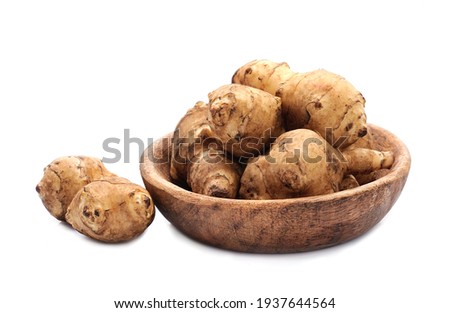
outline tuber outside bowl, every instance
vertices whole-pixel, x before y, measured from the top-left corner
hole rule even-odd
[[[154,142],[143,154],[140,168],[145,186],[152,196],[159,211],[180,231],[194,239],[212,246],[238,251],[260,253],[284,253],[308,251],[333,246],[353,239],[365,233],[380,221],[396,202],[406,182],[410,167],[411,160],[407,147],[393,134],[377,126],[370,125],[377,150],[392,150],[395,155],[395,162],[387,175],[375,181],[356,188],[327,195],[309,197],[273,200],[250,200],[215,198],[191,192],[171,182],[169,174],[169,153],[171,134]]]

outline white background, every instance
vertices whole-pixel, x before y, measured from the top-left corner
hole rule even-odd
[[[229,299],[253,301],[260,297],[335,297],[336,308],[321,311],[338,312],[448,312],[449,256],[448,157],[449,55],[449,10],[443,1],[256,1],[22,1],[1,1],[0,14],[1,203],[0,312],[115,312],[113,300],[187,299]],[[258,57],[287,62],[296,70],[305,71],[322,68],[338,73],[353,83],[366,96],[368,120],[393,132],[407,144],[414,159],[409,179],[400,198],[386,218],[367,234],[347,244],[315,252],[283,255],[253,255],[220,250],[194,242],[181,234],[158,212],[154,222],[141,237],[129,243],[110,245],[89,240],[49,215],[34,190],[45,165],[62,155],[86,155],[112,157],[101,146],[106,138],[117,137],[123,145],[124,129],[130,129],[131,136],[145,140],[158,137],[172,130],[185,111],[198,100],[207,100],[207,92],[229,82],[237,67]],[[137,145],[131,145],[131,161],[109,164],[109,169],[141,185]]]

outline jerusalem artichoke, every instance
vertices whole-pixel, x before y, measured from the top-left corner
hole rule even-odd
[[[359,185],[358,181],[357,180],[354,176],[350,174],[351,175],[346,175],[342,180],[340,184],[340,190],[346,190],[358,187]]]
[[[346,150],[343,153],[348,164],[347,169],[348,172],[354,174],[366,174],[376,170],[389,168],[393,164],[394,160],[393,152],[387,151],[379,151],[370,149],[360,148],[354,148],[356,149]]]
[[[344,175],[345,169],[342,163],[332,160],[326,163],[327,151],[333,151],[332,147],[313,131],[302,129],[287,132],[278,137],[267,156],[260,156],[253,160],[250,160],[241,178],[240,197],[247,199],[279,199],[332,193],[339,190],[339,185]]]
[[[128,240],[143,232],[152,221],[155,213],[152,198],[145,189],[108,171],[100,160],[90,157],[77,157],[70,156],[58,158],[45,168],[43,177],[36,189],[48,211],[59,220],[66,221],[75,229],[88,236],[95,239],[108,242],[114,242]]]
[[[232,78],[232,82],[250,86],[264,90],[281,98],[282,102],[283,115],[285,119],[285,126],[287,130],[306,128],[317,132],[329,141],[333,146],[343,148],[355,142],[367,133],[366,116],[364,109],[366,99],[349,82],[339,75],[323,70],[318,70],[306,73],[297,73],[291,70],[287,63],[277,63],[266,60],[255,60],[243,66],[237,70]]]
[[[81,233],[94,239],[106,242],[119,242],[129,240],[142,233],[150,224],[153,220],[155,212],[153,202],[147,191],[143,188],[121,177],[107,177],[103,179],[95,181],[80,189],[69,206],[66,213],[66,220],[74,229]]]
[[[388,169],[378,169],[368,173],[355,174],[355,177],[359,184],[359,185],[363,185],[374,181],[379,179],[389,174],[390,170]]]
[[[187,181],[193,192],[223,198],[236,198],[239,188],[239,183],[242,170],[239,164],[229,159],[224,155],[224,151],[212,148],[213,147],[204,147],[202,153],[197,154],[193,162],[189,163]]]
[[[170,168],[170,175],[173,180],[179,183],[187,183],[193,192],[219,197],[235,198],[237,194],[241,172],[240,166],[231,159],[226,156],[221,146],[216,140],[207,121],[209,106],[202,102],[198,102],[194,107],[187,112],[185,116],[181,119],[176,128],[172,145],[172,152]]]
[[[229,153],[237,157],[252,157],[264,152],[272,140],[284,132],[281,114],[281,103],[279,98],[256,88],[235,84],[222,86],[208,95],[209,99],[209,111],[208,120],[212,131],[214,135]]]
[[[390,152],[381,152],[364,149],[356,149],[347,154],[335,149],[318,134],[310,130],[304,129],[298,129],[285,133],[276,139],[268,155],[255,158],[249,162],[241,178],[240,197],[247,199],[276,199],[329,194],[344,189],[342,182],[345,175],[363,172],[390,167],[394,159]]]
[[[182,119],[180,120],[175,129],[173,137],[171,153],[170,172],[171,178],[178,182],[184,182],[187,178],[187,165],[193,161],[195,155],[201,152],[205,139],[211,137],[211,129],[207,120],[208,106],[205,102],[198,101],[193,108],[189,109]]]
[[[99,159],[81,156],[69,156],[56,159],[45,168],[43,177],[36,187],[36,189],[44,205],[52,216],[64,222],[67,208],[78,191],[91,182],[107,176],[115,176],[107,170]]]

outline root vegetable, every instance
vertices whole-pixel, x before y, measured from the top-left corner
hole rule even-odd
[[[382,152],[374,150],[375,144],[373,136],[369,128],[367,135],[361,138],[353,144],[344,149],[344,154],[348,158],[352,158],[353,160],[352,168],[347,171],[353,172],[355,178],[359,185],[363,185],[376,180],[384,176],[389,172],[389,168],[392,164],[394,160],[393,154],[390,152]]]
[[[361,174],[355,174],[355,177],[359,184],[359,185],[363,185],[374,181],[383,177],[389,173],[391,171],[388,169],[380,169],[369,173]]]
[[[108,242],[117,242],[131,239],[144,231],[154,218],[154,205],[149,193],[143,188],[108,171],[100,160],[92,157],[70,156],[56,159],[44,169],[44,175],[36,188],[45,206],[50,213],[59,220],[66,221],[75,229],[88,236],[95,239]]]
[[[357,141],[350,145],[345,148],[344,151],[347,151],[358,148],[373,149],[375,149],[374,139],[371,130],[370,132],[370,128],[367,129],[367,134],[363,137],[359,138]]]
[[[260,156],[250,161],[241,178],[240,197],[247,199],[277,199],[319,195],[332,193],[343,189],[342,183],[344,176],[356,173],[366,172],[370,167],[371,171],[381,168],[387,168],[391,166],[393,159],[392,154],[365,149],[352,149],[348,155],[345,151],[343,155],[318,134],[310,130],[304,129],[298,129],[285,133],[277,138],[267,156]],[[344,185],[350,182],[346,181]]]
[[[193,192],[219,197],[235,198],[239,187],[239,182],[242,171],[239,164],[235,163],[232,159],[228,158],[220,145],[215,138],[208,123],[207,118],[209,110],[208,105],[202,102],[198,102],[179,122],[174,133],[174,139],[172,145],[172,152],[170,170],[171,178],[181,184],[186,183],[190,187]]]
[[[342,180],[340,186],[340,190],[346,190],[358,187],[359,185],[359,184],[356,178],[352,175],[346,175]]]
[[[66,220],[76,230],[94,239],[106,242],[119,242],[129,240],[142,233],[150,224],[153,220],[155,212],[153,202],[147,191],[143,188],[123,178],[117,177],[108,177],[93,182],[80,189],[69,206],[66,213]]]
[[[239,164],[232,161],[225,156],[223,151],[212,148],[205,148],[204,149],[189,166],[187,181],[193,192],[223,198],[236,198],[239,188],[239,183],[242,172]]]
[[[178,182],[185,182],[187,178],[187,165],[193,160],[195,155],[203,150],[203,141],[207,138],[211,136],[211,129],[207,121],[208,109],[208,105],[205,103],[200,101],[196,103],[194,107],[188,110],[184,117],[180,120],[175,129],[172,144],[170,170],[170,175],[172,179]]]
[[[221,87],[209,94],[209,113],[208,120],[212,131],[214,135],[225,148],[230,153],[234,156],[241,157],[252,157],[260,154],[267,148],[271,141],[284,132],[283,124],[281,114],[281,103],[279,98],[261,90],[246,86],[235,84],[229,84]]]
[[[355,142],[367,133],[366,116],[364,109],[366,99],[346,80],[340,76],[325,70],[318,70],[306,73],[297,73],[291,70],[287,63],[277,63],[266,60],[255,60],[243,66],[237,70],[232,79],[233,83],[243,84],[264,90],[281,98],[286,130],[302,128],[310,129],[319,133],[333,145],[343,148]],[[327,129],[333,130],[327,134]]]
[[[44,205],[52,216],[60,220],[64,221],[66,212],[69,205],[76,194],[80,189],[95,180],[114,175],[107,170],[99,159],[81,156],[69,156],[59,158],[50,163],[44,170],[43,177],[36,187],[36,189]]]
[[[392,152],[388,151],[380,151],[362,148],[355,148],[355,149],[343,151],[343,155],[347,161],[347,172],[354,174],[361,174],[368,173],[372,172],[376,170],[390,168],[394,161],[394,156]]]
[[[281,199],[332,193],[339,190],[339,185],[344,175],[345,166],[334,159],[326,163],[327,152],[330,157],[334,149],[316,133],[310,130],[302,129],[287,132],[278,137],[271,149],[268,156],[261,156],[249,162],[241,178],[240,197],[247,199]]]

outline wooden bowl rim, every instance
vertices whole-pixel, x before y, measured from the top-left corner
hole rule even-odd
[[[148,150],[156,146],[160,145],[164,138],[171,138],[172,132],[158,139],[148,146],[142,155],[140,168],[142,177],[144,180],[156,187],[170,193],[178,198],[192,203],[199,202],[206,204],[210,203],[219,206],[233,206],[245,204],[246,208],[257,208],[275,206],[277,207],[295,204],[309,204],[321,202],[338,201],[377,189],[383,185],[390,184],[402,177],[408,175],[411,162],[411,157],[407,147],[400,139],[390,132],[376,125],[370,124],[368,126],[377,133],[380,132],[385,136],[390,144],[395,147],[395,161],[389,173],[385,176],[377,180],[352,189],[347,190],[325,195],[303,197],[282,199],[260,200],[218,198],[200,194],[187,190],[164,178],[161,174],[157,164],[151,161],[146,155],[148,155]]]

